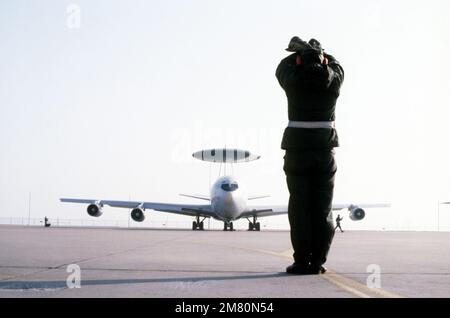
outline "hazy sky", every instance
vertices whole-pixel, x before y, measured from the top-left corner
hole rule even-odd
[[[358,228],[369,228],[385,224],[388,228],[436,229],[437,201],[450,200],[450,134],[448,121],[450,117],[450,5],[448,1],[230,1],[43,1],[0,0],[0,217],[26,217],[28,213],[28,193],[32,192],[32,217],[88,218],[84,206],[61,204],[57,199],[62,196],[108,199],[129,199],[168,202],[198,202],[181,196],[177,193],[208,193],[210,164],[192,159],[191,152],[210,147],[240,147],[262,155],[261,161],[235,166],[234,173],[251,194],[272,194],[260,204],[284,204],[288,199],[280,143],[287,116],[286,98],[274,75],[277,64],[287,54],[284,50],[293,34],[305,39],[315,37],[344,66],[346,77],[337,106],[337,127],[341,143],[337,151],[338,172],[335,191],[335,202],[393,202],[390,210],[368,212],[367,219],[358,223]],[[106,208],[103,219],[126,219],[127,210]],[[450,229],[450,207],[441,207],[441,224]],[[218,175],[217,166],[212,166],[212,180]],[[149,217],[160,221],[167,217],[154,214]],[[276,221],[265,219],[265,223],[287,221],[285,217]]]

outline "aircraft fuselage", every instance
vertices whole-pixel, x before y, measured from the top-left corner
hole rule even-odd
[[[218,179],[211,188],[211,194],[210,192],[212,210],[217,214],[217,218],[227,222],[238,219],[240,217],[241,213],[245,211],[247,204],[247,197],[242,189],[239,185],[234,177],[230,176],[223,176]]]

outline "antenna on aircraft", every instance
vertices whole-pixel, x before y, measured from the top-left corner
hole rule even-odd
[[[211,167],[213,163],[219,163],[219,177],[221,176],[222,168],[222,163],[224,166],[224,175],[226,175],[226,165],[230,163],[232,172],[234,174],[234,170],[233,163],[241,163],[253,161],[257,160],[262,156],[252,154],[250,151],[241,149],[233,148],[226,148],[226,145],[224,148],[204,149],[193,153],[192,156],[197,159],[203,161],[210,162],[209,173],[209,189],[211,185]]]
[[[207,149],[198,151],[193,153],[192,156],[196,159],[209,162],[220,163],[239,163],[248,162],[260,159],[261,156],[252,154],[251,151],[234,148],[216,148],[214,149]]]

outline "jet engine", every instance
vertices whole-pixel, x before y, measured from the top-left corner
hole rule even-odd
[[[100,205],[96,204],[90,204],[87,208],[87,212],[90,216],[97,217],[101,216],[102,214],[102,207]]]
[[[131,217],[134,221],[139,222],[143,222],[145,218],[144,212],[139,208],[136,208],[131,211]]]
[[[349,216],[351,220],[356,221],[362,220],[365,216],[365,211],[361,208],[357,206],[352,206],[354,207],[349,208],[350,213]]]

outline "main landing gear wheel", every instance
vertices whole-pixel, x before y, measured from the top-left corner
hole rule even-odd
[[[251,231],[260,231],[260,223],[258,222],[256,222],[256,216],[254,216],[253,219],[253,221],[251,221],[248,219],[247,219],[249,222],[248,230]]]
[[[204,221],[199,221],[199,218],[197,218],[197,221],[193,221],[192,226],[192,230],[204,230]]]

